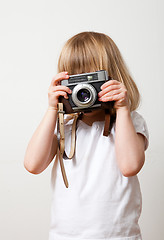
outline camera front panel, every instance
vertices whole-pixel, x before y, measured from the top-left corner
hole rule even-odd
[[[100,90],[101,85],[106,81],[101,81],[92,83],[88,84],[93,86],[92,87],[95,89],[96,94],[94,104],[93,102],[92,106],[88,107],[91,108],[100,107],[101,105],[100,101],[98,101],[98,93],[99,93],[101,89]],[[79,110],[84,108],[88,108],[87,105],[86,107],[84,103],[83,108],[81,105],[81,107],[76,105],[75,102],[74,102],[71,94],[68,95],[69,99],[68,99],[69,101],[71,106],[74,110],[78,110],[79,108]],[[74,88],[76,85],[72,85],[67,86],[72,90],[72,93],[73,93]],[[80,90],[79,91],[79,92],[83,89],[84,90],[87,88],[83,88]],[[79,98],[81,97],[76,97]],[[78,93],[77,94],[78,96]]]
[[[60,85],[64,85],[68,87],[72,90],[72,94],[68,94],[68,100],[73,112],[78,112],[82,110],[92,110],[101,107],[101,103],[98,99],[98,94],[101,90],[100,88],[102,84],[106,82],[108,80],[108,76],[106,71],[101,70],[96,72],[83,74],[71,75],[68,80],[62,80]],[[90,98],[89,100],[89,96],[90,94]]]

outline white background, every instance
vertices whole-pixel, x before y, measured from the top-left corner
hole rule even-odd
[[[146,154],[146,162],[139,175],[143,197],[143,209],[140,224],[144,240],[164,240],[164,194],[163,185],[164,165],[163,161],[164,155],[164,131],[163,120],[164,114],[163,73],[164,39],[163,16],[164,4],[163,0],[102,0],[86,1],[70,0],[66,1],[44,0],[30,0],[26,1],[18,0],[8,0],[0,2],[0,107],[0,182],[0,239],[7,240],[16,240],[20,239],[27,240],[43,240],[48,239],[50,217],[51,191],[50,184],[50,178],[52,163],[41,175],[32,175],[23,168],[23,161],[26,148],[33,133],[40,122],[48,106],[48,88],[53,77],[56,73],[57,60],[62,46],[69,37],[81,31],[95,31],[107,33],[118,46],[139,88],[142,98],[141,106],[138,110],[144,117],[148,125],[150,136],[150,144]]]

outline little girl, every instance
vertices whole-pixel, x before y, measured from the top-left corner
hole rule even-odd
[[[24,160],[24,165],[27,170],[34,174],[38,174],[45,170],[51,162],[56,154],[58,145],[57,138],[57,126],[56,128],[58,98],[62,95],[66,100],[71,91],[68,87],[61,85],[60,80],[69,79],[69,75],[83,73],[92,72],[105,69],[113,80],[106,81],[101,87],[98,97],[100,102],[114,101],[114,108],[116,115],[115,121],[108,137],[103,136],[105,114],[104,110],[100,108],[89,113],[83,113],[82,117],[77,123],[75,156],[70,160],[64,161],[66,171],[69,183],[69,188],[65,188],[58,159],[55,160],[52,172],[52,188],[53,192],[52,207],[51,226],[48,240],[140,240],[142,239],[138,221],[141,211],[141,194],[137,174],[141,169],[145,160],[145,156],[144,152],[148,146],[148,131],[145,121],[141,115],[135,111],[139,104],[139,93],[136,85],[132,79],[117,47],[110,37],[104,34],[95,32],[83,32],[74,36],[67,41],[61,53],[58,63],[58,73],[53,79],[50,85],[48,93],[49,105],[44,117],[33,135],[28,145]],[[71,138],[72,120],[67,113],[64,118],[68,121],[65,124],[65,150],[67,154],[70,150]]]

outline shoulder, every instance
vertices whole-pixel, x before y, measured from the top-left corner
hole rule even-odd
[[[143,116],[139,113],[136,111],[132,111],[131,113],[131,117],[134,119],[141,119],[139,120],[143,119]]]
[[[135,127],[137,131],[138,128],[138,130],[142,128],[145,130],[147,129],[147,125],[145,120],[143,116],[136,111],[132,111],[131,114],[132,121],[134,125],[134,127]]]
[[[148,129],[147,124],[144,118],[141,114],[136,111],[132,111],[131,114],[131,118],[135,129],[137,133],[139,133],[145,136],[145,150],[147,149],[149,141],[149,133]]]

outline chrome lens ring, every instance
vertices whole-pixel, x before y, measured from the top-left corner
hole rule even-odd
[[[81,107],[87,108],[93,105],[96,100],[97,94],[97,93],[94,87],[90,84],[80,84],[76,85],[73,89],[72,94],[72,99],[76,106]],[[79,101],[78,97],[77,96],[78,92],[81,90],[84,89],[88,90],[90,94],[90,98],[87,101],[83,102]]]

